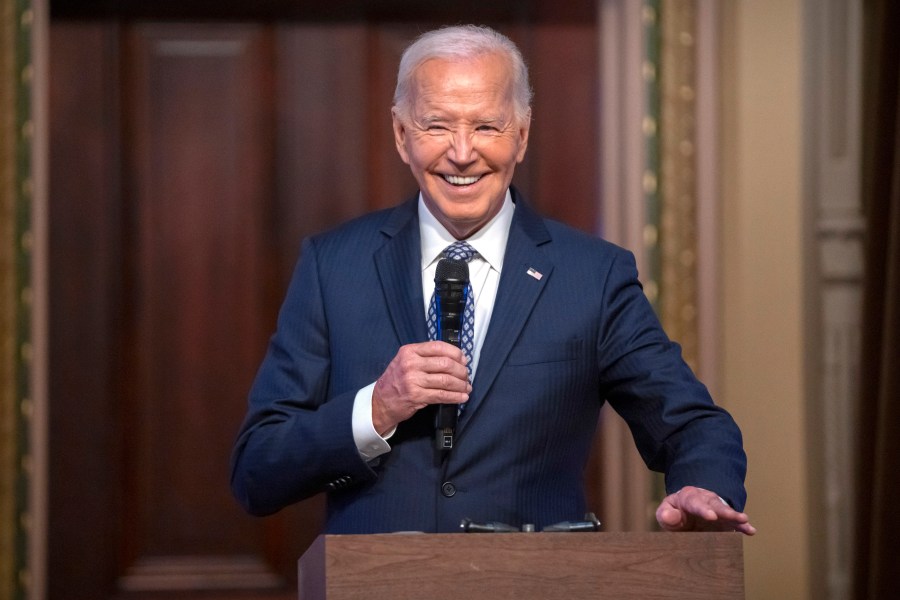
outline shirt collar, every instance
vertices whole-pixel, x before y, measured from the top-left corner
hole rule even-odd
[[[508,188],[500,211],[484,226],[466,240],[495,271],[501,272],[510,227],[515,207]],[[434,216],[427,207],[420,192],[418,204],[418,210],[422,256],[421,268],[424,270],[438,259],[445,248],[457,240],[447,230]]]

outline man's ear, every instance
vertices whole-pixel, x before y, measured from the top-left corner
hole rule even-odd
[[[409,156],[406,149],[406,140],[407,132],[401,116],[397,107],[393,107],[391,111],[392,117],[392,125],[395,141],[395,145],[400,156],[404,163],[409,164]]]
[[[529,108],[526,115],[523,118],[519,126],[518,136],[519,138],[519,147],[517,155],[517,163],[521,163],[524,159],[528,144],[530,130],[531,116],[531,109]]]

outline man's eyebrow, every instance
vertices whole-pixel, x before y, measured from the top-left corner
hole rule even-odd
[[[425,115],[418,120],[422,123],[426,125],[436,123],[446,122],[447,118],[441,115],[429,114],[430,115]]]
[[[421,126],[425,127],[437,124],[445,124],[451,121],[448,116],[436,114],[426,114],[416,119],[416,122]],[[509,120],[502,115],[490,115],[473,119],[470,123],[475,126],[489,125],[496,126],[501,126]]]

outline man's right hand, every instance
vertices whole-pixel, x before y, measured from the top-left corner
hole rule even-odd
[[[467,402],[471,388],[468,379],[465,356],[459,348],[439,340],[402,346],[375,385],[372,398],[372,417],[375,430],[382,436],[426,406],[433,404],[459,404]]]

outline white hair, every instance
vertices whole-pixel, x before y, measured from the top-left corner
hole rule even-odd
[[[393,101],[395,109],[404,117],[409,115],[410,87],[415,70],[426,61],[433,59],[468,60],[490,54],[500,54],[507,57],[510,63],[516,116],[521,121],[528,118],[532,95],[527,67],[517,46],[506,36],[488,27],[472,25],[460,25],[441,28],[424,33],[408,46],[401,57]]]

